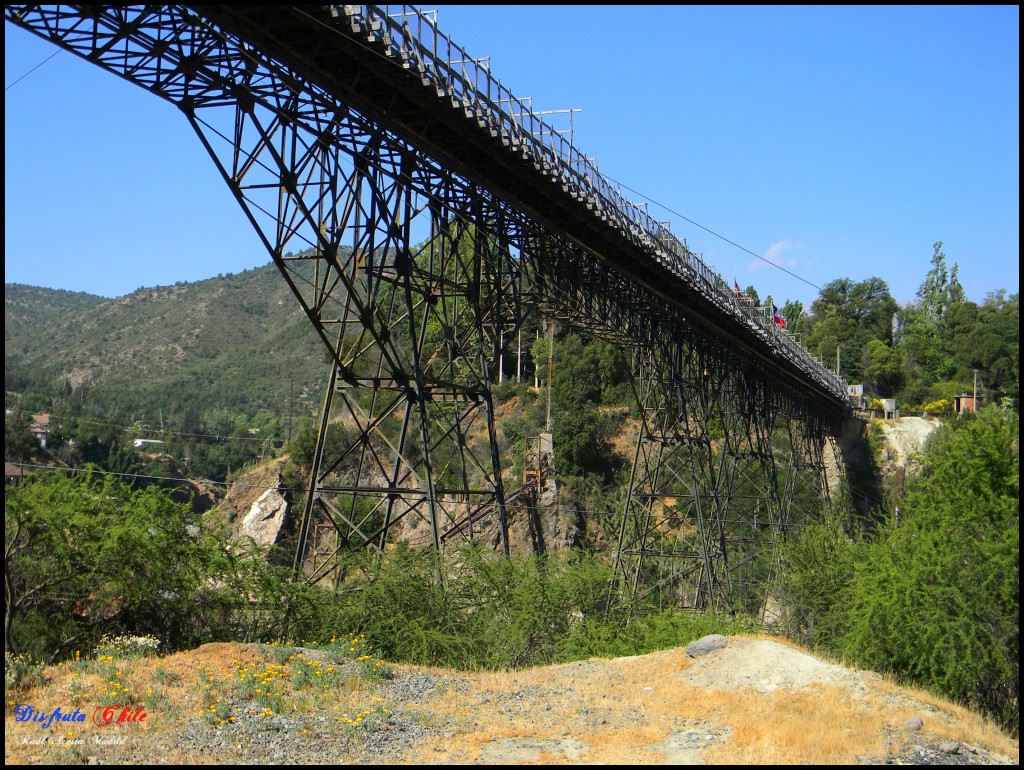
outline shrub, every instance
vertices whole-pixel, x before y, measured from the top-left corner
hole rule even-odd
[[[127,635],[113,636],[105,633],[95,649],[95,656],[109,655],[115,658],[129,660],[149,656],[155,654],[160,644],[159,640],[152,636],[137,636]]]
[[[42,681],[42,671],[44,666],[26,656],[13,654],[5,651],[5,691],[10,691],[31,686]]]

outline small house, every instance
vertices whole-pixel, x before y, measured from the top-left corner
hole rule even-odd
[[[23,466],[5,462],[5,485],[17,485],[30,474]]]
[[[964,412],[977,412],[977,401],[975,397],[971,395],[965,394],[954,397],[954,411],[956,414],[960,414]]]

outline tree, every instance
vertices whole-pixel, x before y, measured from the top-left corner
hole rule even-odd
[[[969,302],[952,303],[947,311],[943,344],[958,377],[966,384],[972,382],[974,370],[979,370],[982,382],[994,401],[1004,397],[1017,404],[1019,391],[1019,294],[1006,296],[1004,291],[989,294],[982,306]]]
[[[944,242],[938,241],[933,245],[934,251],[931,261],[932,266],[918,290],[917,297],[921,305],[935,323],[941,322],[951,304],[964,301],[965,297],[964,291],[958,280],[958,265],[954,264],[951,273],[947,273],[945,255],[941,250]]]
[[[848,622],[846,607],[847,595],[854,580],[855,549],[861,546],[849,543],[841,525],[842,516],[840,511],[832,509],[824,520],[811,522],[792,539],[783,541],[780,547],[781,558],[786,567],[782,572],[781,591],[783,602],[783,627],[787,635],[810,647],[822,646],[826,649],[835,650]]]
[[[1016,734],[1018,727],[1019,649],[1019,421],[1016,414],[992,406],[959,423],[935,431],[926,449],[924,474],[909,481],[902,501],[900,525],[887,527],[874,542],[857,552],[853,581],[847,594],[846,627],[839,640],[838,649],[866,667],[893,671],[988,713]]]
[[[40,450],[40,446],[30,429],[30,421],[27,414],[16,411],[5,419],[5,461],[15,463],[29,462]]]
[[[813,319],[810,333],[802,340],[804,344],[811,353],[820,356],[827,361],[835,360],[837,348],[841,345],[845,348],[856,334],[856,324],[853,320],[841,316],[837,307],[829,307],[823,311],[823,315]],[[851,361],[857,360],[853,356],[853,347],[846,351],[846,360]],[[857,378],[850,369],[844,369],[844,375],[852,377],[856,382]]]
[[[901,309],[898,315],[898,325],[895,341],[896,349],[902,354],[908,385],[913,386],[918,391],[914,400],[919,400],[929,384],[945,379],[950,373],[950,360],[943,352],[943,345],[939,326],[926,306],[919,304],[913,304]]]
[[[595,473],[607,482],[611,480],[618,466],[610,439],[612,435],[608,425],[594,408],[577,408],[560,413],[554,423],[552,434],[555,449],[553,463],[560,474],[567,476],[584,476]]]
[[[611,426],[598,412],[600,402],[614,400],[627,376],[625,361],[615,347],[604,341],[588,341],[576,334],[569,334],[556,342],[553,390],[553,420],[552,431],[555,448],[553,463],[562,475],[583,476],[593,472],[609,482],[619,464],[610,442]]]
[[[884,396],[892,396],[902,387],[904,375],[901,358],[898,352],[889,347],[879,340],[871,340],[868,344],[862,359],[861,366],[864,377],[873,387],[878,394]]]
[[[215,575],[222,581],[237,570],[224,568],[234,557],[208,529],[191,520],[190,505],[173,502],[170,492],[153,486],[138,491],[111,476],[101,475],[93,468],[72,477],[58,472],[43,473],[5,494],[5,650],[24,652],[35,658],[57,656],[72,645],[88,649],[105,631],[156,635],[167,647],[193,640],[201,610],[196,598]]]
[[[798,335],[804,335],[810,330],[811,326],[810,318],[804,312],[803,302],[788,300],[783,306],[781,312],[786,321],[786,328],[791,334]]]
[[[835,360],[837,348],[842,348],[843,374],[855,381],[862,379],[861,363],[868,341],[876,339],[888,344],[892,342],[892,321],[898,307],[891,295],[886,282],[879,278],[873,277],[857,283],[846,277],[827,283],[811,306],[812,320],[809,333],[804,341],[811,353],[820,356],[825,360]]]

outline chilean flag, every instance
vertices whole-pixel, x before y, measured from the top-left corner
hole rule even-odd
[[[777,307],[773,303],[772,308],[772,321],[776,324],[781,328],[785,328],[786,322],[784,318],[781,314]]]

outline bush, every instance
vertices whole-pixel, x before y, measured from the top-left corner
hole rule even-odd
[[[790,569],[785,586],[789,609],[788,633],[804,642],[819,645],[864,667],[889,672],[988,714],[1015,735],[1019,729],[1019,424],[1017,414],[990,407],[933,433],[925,449],[923,474],[908,480],[901,506],[901,521],[885,524],[870,542],[846,543],[836,527],[809,527],[798,544],[785,552]]]
[[[37,662],[25,656],[13,654],[5,651],[5,691],[11,691],[22,688],[27,688],[42,681],[43,664]]]
[[[5,528],[10,611],[5,629],[7,648],[44,660],[68,654],[67,646],[120,648],[119,654],[137,654],[157,639],[166,651],[218,638],[235,638],[280,623],[283,585],[276,571],[264,562],[246,557],[236,546],[228,549],[226,533],[199,524],[186,504],[175,503],[170,492],[156,487],[134,490],[113,477],[84,473],[71,477],[56,472],[41,474],[7,493],[5,500]]]
[[[128,660],[155,655],[161,642],[156,638],[151,636],[139,636],[127,635],[113,636],[106,633],[101,639],[94,652],[96,656],[108,655],[118,659],[124,659]]]

